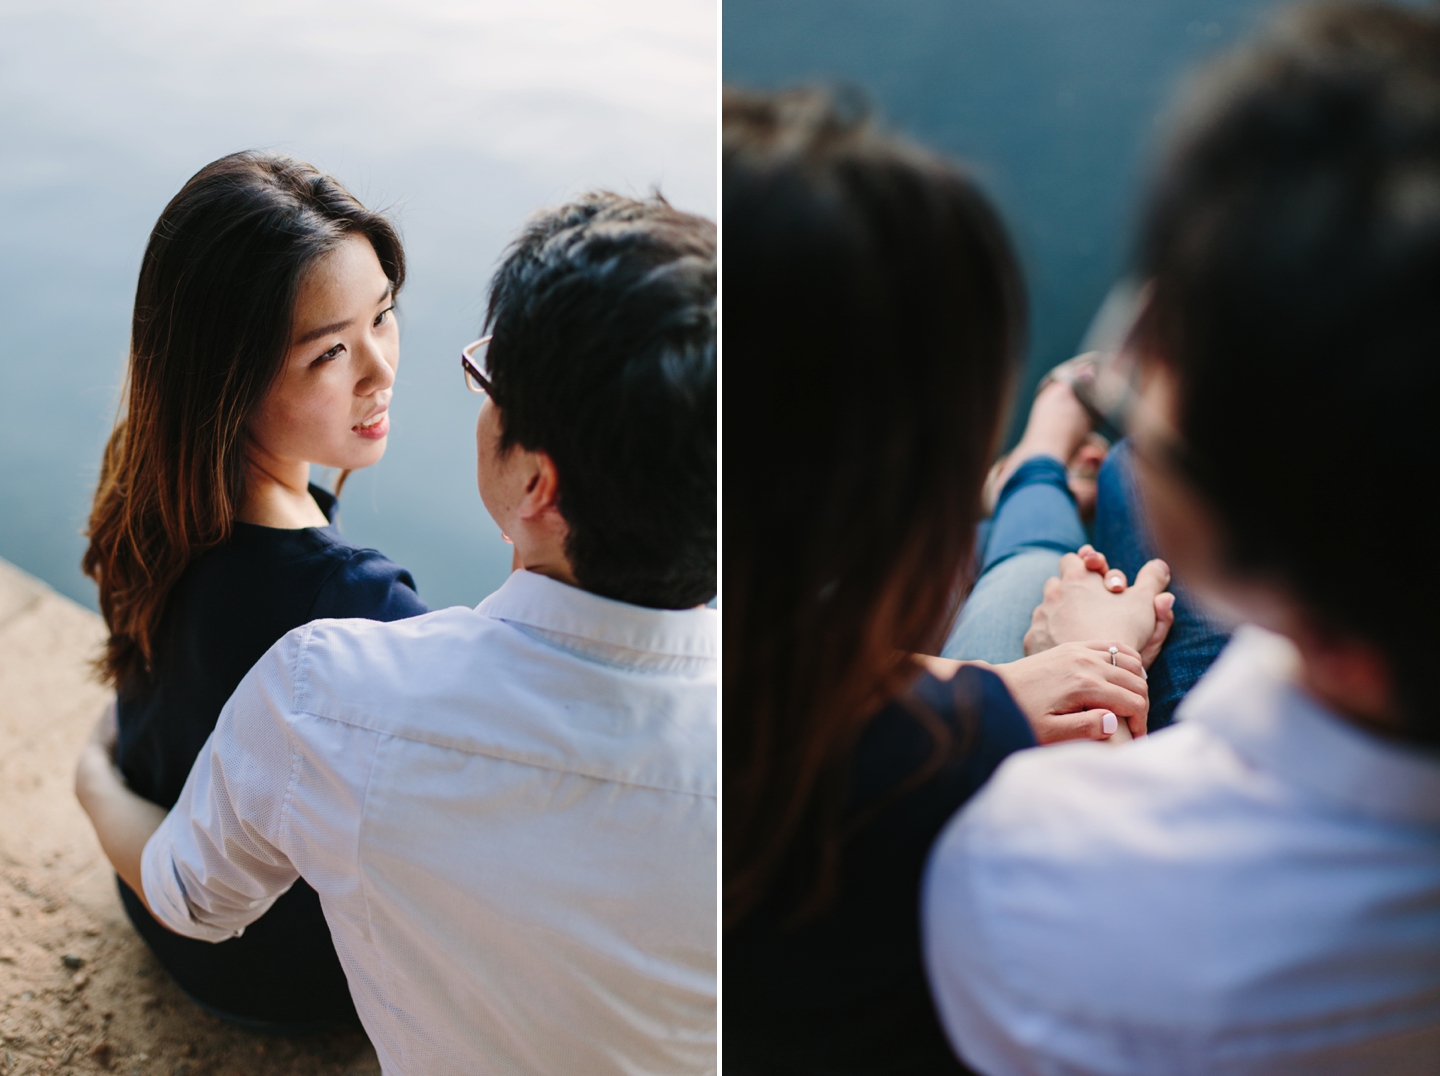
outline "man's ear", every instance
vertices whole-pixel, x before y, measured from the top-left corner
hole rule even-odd
[[[519,518],[529,521],[537,521],[552,513],[558,518],[559,481],[558,472],[551,458],[543,451],[526,451],[529,464],[524,496],[518,508]]]
[[[1396,733],[1404,728],[1404,720],[1397,703],[1392,664],[1379,647],[1347,632],[1341,632],[1311,621],[1292,635],[1305,660],[1305,676],[1312,690],[1336,708],[1378,731]]]

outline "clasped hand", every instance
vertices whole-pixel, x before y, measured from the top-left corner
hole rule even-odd
[[[1062,556],[1058,575],[1045,583],[1042,603],[1032,613],[1032,623],[1023,641],[1026,655],[1036,654],[1067,642],[1091,639],[1114,639],[1137,650],[1146,668],[1155,660],[1173,622],[1174,595],[1165,591],[1171,581],[1169,567],[1163,560],[1151,560],[1140,569],[1132,586],[1128,586],[1123,572],[1109,568],[1105,556],[1086,544],[1076,553]]]
[[[1148,687],[1144,670],[1155,660],[1173,622],[1173,595],[1166,592],[1171,577],[1166,563],[1156,559],[1144,565],[1131,586],[1122,572],[1110,568],[1105,557],[1088,545],[1061,558],[1059,576],[1048,580],[1024,641],[1027,658],[990,667],[1004,682],[1042,744],[1075,739],[1125,740],[1145,735],[1148,716]],[[1116,647],[1113,663],[1109,648]]]

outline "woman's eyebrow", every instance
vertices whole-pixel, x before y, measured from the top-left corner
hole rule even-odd
[[[344,330],[354,323],[353,318],[312,329],[297,339],[292,346],[302,346],[326,335]],[[393,284],[388,283],[377,301],[377,305],[386,301],[393,294]]]
[[[301,346],[326,335],[344,330],[353,324],[353,318],[319,327],[308,332],[296,340],[294,346]]]

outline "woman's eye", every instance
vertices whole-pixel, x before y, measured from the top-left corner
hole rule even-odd
[[[378,314],[374,322],[374,326],[378,328],[386,323],[391,317],[393,310],[393,306],[385,309]]]
[[[344,349],[344,344],[336,344],[336,345],[313,361],[311,365],[313,367],[332,360],[337,357]]]

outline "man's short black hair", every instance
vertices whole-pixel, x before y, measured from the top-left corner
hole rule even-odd
[[[649,607],[679,609],[702,604],[716,594],[717,472],[716,228],[712,221],[676,210],[658,195],[642,200],[599,191],[533,217],[507,253],[491,285],[486,323],[494,337],[488,353],[494,400],[502,416],[501,452],[517,445],[549,454],[559,474],[559,509],[569,528],[566,552],[580,586],[602,596]]]
[[[1180,429],[1188,471],[1221,517],[1231,568],[1281,585],[1335,630],[1374,642],[1391,660],[1414,739],[1440,741],[1432,688],[1440,582],[1432,484],[1440,454],[1435,415],[1440,393],[1440,11],[1390,5],[1303,7],[1285,16],[1265,39],[1225,61],[1192,103],[1153,195],[1142,249],[1143,267],[1155,290],[1141,330],[1144,346],[1176,369],[1180,384]]]

